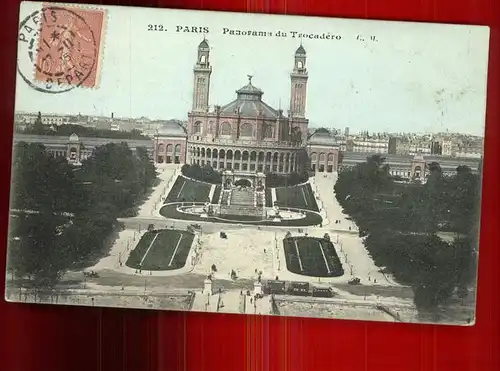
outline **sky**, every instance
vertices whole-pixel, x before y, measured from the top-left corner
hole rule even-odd
[[[483,135],[484,129],[489,29],[485,27],[323,18],[120,7],[106,7],[108,11],[100,63],[100,81],[96,89],[77,88],[62,94],[48,94],[34,90],[18,76],[16,91],[16,111],[98,115],[121,117],[186,120],[192,105],[193,84],[193,67],[196,61],[198,45],[205,36],[210,46],[210,61],[213,68],[210,85],[210,105],[225,105],[236,98],[236,90],[248,83],[247,75],[253,75],[252,83],[264,91],[263,100],[274,108],[288,109],[290,98],[290,76],[294,63],[294,53],[301,42],[307,53],[308,79],[306,113],[313,127],[342,128],[349,127],[351,132],[366,130],[370,132],[453,132]],[[231,35],[229,30],[261,31],[273,36],[255,36]],[[23,3],[21,19],[40,7],[40,3]],[[331,35],[330,39],[299,38],[299,34]],[[192,27],[208,27],[208,32],[182,32]],[[162,25],[166,31],[148,31],[148,25]],[[276,36],[278,30],[287,36]]]

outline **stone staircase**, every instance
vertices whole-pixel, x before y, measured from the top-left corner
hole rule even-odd
[[[253,189],[235,189],[232,191],[230,203],[232,205],[254,206],[254,193]]]
[[[218,311],[226,313],[245,313],[245,304],[242,302],[245,300],[245,296],[240,294],[240,290],[233,290],[224,292],[221,296],[221,300]]]
[[[263,217],[265,208],[261,207],[256,207],[252,205],[229,205],[220,205],[220,215],[226,215],[239,216],[237,215],[246,216],[256,216]]]

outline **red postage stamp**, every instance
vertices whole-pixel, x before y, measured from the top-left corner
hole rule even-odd
[[[40,28],[37,53],[35,61],[35,81],[58,86],[73,87],[80,86],[90,88],[94,88],[98,85],[99,77],[102,42],[105,20],[105,10],[80,7],[50,6],[46,3],[42,10],[40,18]]]

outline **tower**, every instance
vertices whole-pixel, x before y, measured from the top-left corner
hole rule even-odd
[[[206,39],[202,39],[204,40],[199,44],[197,60],[193,70],[194,78],[193,101],[192,110],[196,112],[204,112],[208,110],[209,106],[209,98],[210,78],[212,70],[209,59],[210,48]]]
[[[290,75],[291,81],[291,94],[290,109],[291,117],[301,118],[305,118],[305,111],[307,88],[308,75],[306,67],[306,52],[301,43],[295,53],[294,62],[294,69]]]

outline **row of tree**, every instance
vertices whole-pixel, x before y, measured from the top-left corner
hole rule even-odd
[[[184,164],[181,169],[182,174],[187,177],[200,181],[218,185],[222,184],[222,174],[208,165],[201,167],[196,164],[188,165],[190,164]]]
[[[201,181],[214,184],[222,184],[222,174],[208,165],[202,167],[196,164],[188,165],[190,164],[184,164],[181,169],[183,175],[190,178]],[[294,186],[308,181],[309,175],[307,172],[297,173],[299,172],[294,172],[287,175],[283,174],[271,173],[266,173],[266,187],[279,187]]]
[[[82,166],[77,168],[71,167],[63,157],[52,157],[42,144],[20,142],[15,146],[12,173],[13,172],[11,194],[11,218],[9,234],[8,268],[15,277],[29,280],[30,284],[41,287],[48,287],[55,284],[66,270],[77,267],[102,254],[107,245],[108,239],[117,225],[117,217],[130,215],[137,203],[148,191],[155,182],[156,174],[154,166],[145,148],[137,148],[134,154],[126,144],[107,144],[96,149],[93,156],[83,161]]]
[[[142,135],[141,131],[134,129],[130,131],[116,131],[108,129],[99,129],[70,123],[61,125],[54,126],[43,124],[41,113],[39,112],[37,118],[33,124],[23,129],[18,130],[19,133],[24,134],[58,136],[69,136],[74,133],[82,137],[89,137],[123,139],[135,139],[150,140],[149,137]]]
[[[455,292],[460,296],[466,296],[468,285],[475,282],[479,221],[480,193],[481,180],[479,174],[474,174],[469,167],[459,166],[454,176],[444,176],[438,164],[434,163],[428,165],[429,176],[425,185],[396,183],[390,175],[389,168],[380,155],[369,157],[366,162],[341,172],[335,187],[336,197],[344,209],[358,225],[366,247],[377,265],[385,268],[394,275],[397,280],[413,286],[416,307],[430,309],[446,302]],[[445,232],[454,236],[453,242],[447,242],[440,237]]]
[[[266,186],[271,188],[293,186],[307,182],[309,178],[309,173],[305,171],[300,173],[298,172],[293,172],[289,174],[285,174],[269,173],[266,174]]]

